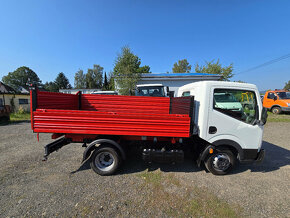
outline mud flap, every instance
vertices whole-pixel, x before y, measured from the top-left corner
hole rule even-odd
[[[48,156],[53,152],[58,150],[64,146],[70,143],[70,142],[67,138],[63,137],[64,138],[61,138],[48,144],[44,147],[45,149],[45,153],[43,159],[43,161],[46,161]]]

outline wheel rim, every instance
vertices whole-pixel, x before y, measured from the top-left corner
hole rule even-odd
[[[278,109],[274,108],[276,109],[273,109],[273,113],[275,114],[278,113]]]
[[[223,153],[220,153],[216,155],[213,158],[213,167],[217,170],[221,171],[225,171],[229,168],[231,163],[230,162],[230,157],[228,155]]]
[[[98,154],[97,155],[95,159],[95,166],[100,170],[104,171],[108,171],[112,169],[114,165],[115,161],[115,159],[113,155],[109,152],[102,152]]]

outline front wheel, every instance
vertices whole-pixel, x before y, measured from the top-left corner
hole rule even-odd
[[[233,168],[235,164],[236,160],[236,158],[230,150],[218,150],[217,152],[208,157],[206,161],[205,160],[205,165],[208,171],[215,175],[225,175],[229,173]]]
[[[279,107],[273,107],[272,109],[272,113],[275,114],[280,114],[281,112],[281,108]]]
[[[105,146],[101,146],[95,149],[95,150],[92,155],[91,162],[90,164],[92,169],[98,174],[103,176],[110,175],[114,174],[118,169],[121,163],[121,159],[120,156],[116,150],[116,149],[111,146],[107,145]]]

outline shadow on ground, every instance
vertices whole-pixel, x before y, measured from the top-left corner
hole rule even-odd
[[[265,141],[263,141],[263,147],[266,151],[266,155],[264,161],[260,164],[253,163],[247,164],[241,164],[234,169],[233,174],[237,174],[249,170],[252,172],[261,172],[265,173],[274,171],[278,170],[282,167],[290,165],[290,151],[281,147]],[[128,156],[126,161],[122,165],[121,169],[119,170],[119,174],[127,174],[141,172],[145,170],[152,171],[159,169],[164,172],[197,172],[204,169],[198,167],[194,161],[187,158],[185,160],[183,163],[173,164],[167,164],[155,163],[147,164],[142,160],[141,156],[136,155],[135,153],[131,152]],[[89,162],[89,160],[83,164],[76,171],[70,172],[73,174],[82,171],[86,170],[91,169]]]
[[[18,121],[4,120],[0,120],[0,126],[13,125],[21,123],[29,123],[32,121],[28,120],[22,120]]]
[[[174,164],[170,163],[146,163],[142,160],[141,156],[136,155],[136,154],[131,153],[127,155],[127,159],[122,164],[121,168],[118,172],[118,174],[129,174],[134,173],[141,172],[145,170],[152,171],[159,169],[162,171],[167,172],[196,172],[201,170],[202,169],[198,168],[194,161],[187,158],[185,159],[183,163],[178,163]],[[70,173],[74,174],[78,172],[86,170],[91,169],[90,164],[90,160],[84,162],[78,169]]]
[[[256,163],[250,164],[242,164],[238,167],[235,169],[233,173],[240,173],[244,171],[249,170],[252,172],[261,172],[265,173],[274,171],[278,170],[282,167],[290,165],[290,151],[277,145],[270,143],[266,141],[263,141],[263,143],[262,148],[265,149],[266,153],[264,161],[260,164],[254,164]]]

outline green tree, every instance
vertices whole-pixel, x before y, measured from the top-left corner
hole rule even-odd
[[[285,84],[284,89],[286,90],[290,90],[290,80],[286,83]]]
[[[83,70],[79,69],[81,70],[79,70],[75,73],[74,82],[74,88],[80,89],[82,88],[86,88],[86,74],[83,73]]]
[[[72,87],[69,82],[69,81],[66,76],[65,76],[63,72],[60,72],[56,78],[55,81],[51,82],[46,82],[44,85],[44,89],[51,92],[59,92],[59,89],[71,89]]]
[[[105,71],[104,81],[103,86],[103,90],[109,90],[109,85],[107,75]]]
[[[71,89],[72,87],[69,82],[68,78],[65,76],[63,72],[60,72],[56,78],[54,82],[56,85],[58,89]]]
[[[188,63],[187,59],[182,59],[184,60],[179,60],[178,62],[174,63],[174,65],[172,69],[172,72],[175,73],[189,73],[191,70],[191,65]]]
[[[125,95],[132,95],[134,94],[134,90],[137,83],[140,79],[141,78],[141,74],[146,73],[150,73],[150,68],[151,67],[147,66],[140,67],[141,63],[141,61],[139,57],[132,53],[131,49],[128,47],[123,47],[121,53],[117,57],[114,68],[113,75],[114,78],[120,93],[120,94]]]
[[[59,90],[55,82],[46,82],[44,85],[44,89],[50,92],[58,92]]]
[[[109,73],[108,86],[108,90],[110,90],[114,91],[115,89],[115,81],[113,76],[113,72],[111,72]]]
[[[93,69],[88,69],[86,76],[86,88],[87,88],[94,89],[92,88],[101,89],[102,87],[102,80],[103,70],[104,68],[99,65],[95,65],[94,64]]]
[[[219,58],[216,62],[214,60],[207,62],[206,63],[204,66],[199,66],[199,64],[196,64],[195,67],[195,72],[198,73],[215,74],[221,75],[221,79],[219,80],[226,81],[230,81],[228,80],[235,75],[232,73],[233,69],[233,64],[230,64],[230,66],[224,67],[223,68],[219,62]]]
[[[147,65],[143,65],[145,66],[139,67],[140,68],[136,71],[141,74],[152,73],[150,71],[150,67]]]
[[[28,88],[27,82],[33,83],[39,86],[40,84],[41,86],[41,81],[35,72],[29,68],[25,66],[24,66],[17,68],[15,71],[11,72],[9,72],[7,76],[3,76],[2,79],[3,83],[4,83],[9,86],[10,86],[16,90],[17,90],[21,87]]]

